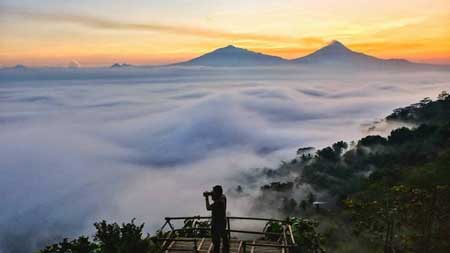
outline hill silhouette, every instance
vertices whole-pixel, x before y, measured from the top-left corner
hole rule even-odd
[[[221,48],[215,50],[188,61],[176,64],[177,65],[190,65],[213,66],[248,66],[269,65],[286,64],[290,62],[280,57],[268,55],[251,51],[243,48],[236,47],[232,45],[228,45],[228,46]]]
[[[317,64],[325,64],[329,63],[334,64],[338,63],[340,64],[345,63],[362,64],[360,63],[366,64],[371,63],[373,64],[383,60],[378,58],[361,53],[353,51],[346,47],[345,45],[338,41],[333,41],[331,43],[308,55],[291,60],[296,63]]]
[[[342,43],[336,40],[308,55],[292,59],[286,59],[276,56],[269,55],[230,45],[220,48],[187,61],[173,64],[171,65],[192,66],[232,66],[236,67],[247,66],[287,66],[285,65],[298,66],[335,67],[354,67],[360,69],[410,69],[414,70],[419,69],[448,69],[449,66],[426,64],[411,62],[405,59],[384,59],[351,50]]]

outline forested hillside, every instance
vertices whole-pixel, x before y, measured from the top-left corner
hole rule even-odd
[[[286,215],[310,217],[321,222],[320,230],[324,236],[324,246],[333,252],[447,252],[450,248],[448,237],[450,230],[449,214],[450,210],[450,95],[444,91],[434,101],[428,98],[406,107],[397,109],[384,120],[388,122],[415,124],[413,128],[402,127],[394,130],[386,137],[378,135],[370,135],[350,144],[342,141],[316,151],[311,147],[303,147],[298,149],[296,158],[288,162],[283,162],[278,169],[261,169],[263,176],[274,179],[272,183],[261,186],[261,193],[255,204],[255,210],[275,208]],[[308,194],[298,194],[307,190]]]

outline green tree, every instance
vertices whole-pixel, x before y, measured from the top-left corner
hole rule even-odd
[[[39,252],[42,253],[147,253],[158,252],[159,248],[153,243],[149,235],[144,236],[142,231],[145,224],[138,225],[134,224],[134,219],[129,223],[122,223],[122,226],[115,223],[108,224],[105,220],[94,224],[97,231],[92,242],[88,237],[82,236],[77,239],[70,241],[66,238],[61,242],[48,246]]]
[[[341,141],[334,143],[332,146],[332,147],[337,157],[341,156],[341,154],[342,154],[344,150],[348,148],[348,144],[347,143],[343,141]]]
[[[446,91],[442,91],[438,96],[437,99],[440,100],[446,100],[450,98],[450,94]]]
[[[381,195],[368,192],[357,197],[346,201],[346,205],[352,212],[354,221],[355,233],[360,234],[367,232],[366,237],[374,243],[381,244],[385,253],[400,252],[415,252],[419,253],[428,252],[446,252],[450,246],[449,242],[446,238],[450,232],[448,217],[448,213],[450,213],[450,205],[448,201],[450,194],[449,185],[436,185],[430,188],[418,188],[401,185],[397,185],[392,187]]]
[[[98,245],[90,241],[89,242],[89,238],[84,236],[80,236],[79,238],[69,241],[69,239],[68,238],[64,238],[61,242],[47,246],[47,247],[40,251],[42,253],[90,253],[99,252],[98,249]]]
[[[321,234],[316,231],[319,224],[317,221],[313,220],[295,217],[290,217],[289,222],[291,223],[293,235],[296,245],[294,252],[309,253],[319,253],[326,252],[322,246],[324,238]]]

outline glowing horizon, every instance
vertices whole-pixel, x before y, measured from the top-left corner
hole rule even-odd
[[[386,0],[375,3],[368,1],[341,1],[337,3],[330,0],[316,2],[302,1],[226,1],[197,1],[175,0],[160,3],[144,1],[119,1],[113,5],[104,0],[90,1],[64,2],[47,0],[37,4],[27,0],[14,1],[4,0],[0,8],[0,29],[2,33],[0,44],[0,66],[12,66],[18,64],[33,66],[66,66],[73,60],[80,62],[82,66],[103,66],[118,62],[133,64],[166,64],[190,59],[213,50],[230,44],[250,50],[291,59],[306,55],[324,46],[332,40],[338,40],[353,50],[381,58],[401,58],[416,62],[423,62],[439,64],[450,64],[450,2],[442,0],[426,1],[422,0],[390,2]]]

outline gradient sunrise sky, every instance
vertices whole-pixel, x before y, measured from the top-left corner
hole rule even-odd
[[[80,62],[82,66],[104,66],[116,62],[125,62],[133,64],[164,64],[188,59],[229,44],[287,58],[296,58],[312,52],[332,40],[339,40],[353,50],[384,58],[405,58],[413,61],[443,64],[450,64],[450,0],[316,0],[310,1],[276,0],[229,0],[225,1],[209,0],[167,0],[161,1],[139,0],[0,0],[0,66],[23,64],[31,66],[65,66],[73,60]]]

